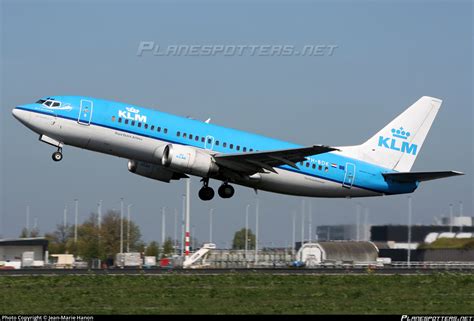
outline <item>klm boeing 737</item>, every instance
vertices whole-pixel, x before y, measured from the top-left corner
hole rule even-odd
[[[420,182],[463,174],[455,171],[419,172],[410,172],[442,102],[438,99],[426,96],[421,98],[372,137],[362,144],[355,146],[332,147],[323,145],[303,146],[233,129],[137,106],[88,97],[70,96],[44,97],[35,103],[18,106],[11,111],[15,118],[39,135],[39,140],[57,148],[52,157],[55,162],[63,158],[62,149],[66,144],[128,159],[128,170],[133,173],[167,183],[193,175],[201,177],[203,185],[199,192],[200,200],[212,200],[215,191],[208,185],[211,178],[223,182],[217,191],[221,198],[231,198],[235,191],[230,183],[246,186],[254,189],[292,195],[315,197],[341,197],[346,198],[400,194],[413,192]]]

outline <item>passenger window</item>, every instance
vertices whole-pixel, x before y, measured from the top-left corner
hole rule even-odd
[[[245,147],[243,147],[243,152],[246,152],[247,150],[247,148]]]
[[[318,167],[318,170],[322,170],[322,166],[320,164]]]
[[[312,168],[315,169],[316,167],[316,165],[314,164],[312,164]]]
[[[218,139],[215,143],[216,146],[219,146],[219,142]]]
[[[230,149],[233,149],[233,144],[230,144]]]
[[[325,172],[328,172],[328,167],[325,167]]]
[[[164,130],[165,135],[168,131],[168,129],[166,127]]]
[[[151,125],[150,130],[154,130],[155,126],[153,125]]]
[[[116,117],[115,116],[111,116],[113,117],[111,118],[112,122],[115,122]]]
[[[120,123],[122,122],[122,118],[120,116],[118,119],[119,124]]]
[[[201,142],[205,143],[203,142],[205,142],[205,138],[203,137],[201,137]]]
[[[147,129],[148,128],[148,124],[144,124],[144,128]]]
[[[135,125],[135,121],[132,120],[131,123],[132,127],[133,126]]]
[[[187,136],[187,134],[185,133],[183,133],[183,138],[186,138]]]
[[[240,146],[238,144],[236,147],[237,152],[238,151],[240,150]]]
[[[223,147],[227,147],[227,143],[225,141],[223,144]]]
[[[189,136],[189,139],[193,139],[193,135],[191,133]]]
[[[251,148],[248,150],[251,152],[253,152],[253,149]]]
[[[212,139],[208,138],[207,143],[210,144],[212,143]]]
[[[160,132],[161,132],[161,127],[157,127],[157,131]],[[179,133],[178,131],[178,135],[179,137]]]
[[[199,136],[195,136],[195,141],[199,141]]]
[[[178,131],[176,135],[178,136],[176,137],[180,137],[180,132]]]
[[[307,161],[306,163],[306,167],[309,167],[309,163]]]
[[[125,119],[125,124],[128,124],[129,122],[129,120],[127,119]]]
[[[138,127],[141,127],[142,123],[140,122],[138,122]]]

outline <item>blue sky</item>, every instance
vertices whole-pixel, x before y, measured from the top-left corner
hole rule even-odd
[[[472,43],[472,3],[468,1],[337,2],[313,1],[256,1],[195,2],[107,1],[5,1],[1,3],[2,44],[1,101],[1,205],[2,223],[0,235],[16,237],[25,223],[25,206],[30,204],[32,220],[37,216],[41,231],[48,231],[61,221],[65,204],[72,210],[74,197],[80,198],[80,219],[84,219],[102,198],[105,209],[118,208],[120,196],[134,205],[132,214],[141,227],[145,240],[160,239],[161,206],[166,206],[169,213],[180,207],[184,182],[160,183],[127,173],[126,160],[68,147],[63,162],[53,163],[50,157],[53,148],[38,141],[36,135],[17,122],[10,114],[14,106],[48,95],[84,95],[126,102],[200,119],[211,117],[214,123],[259,133],[302,144],[352,145],[363,142],[421,96],[429,95],[443,99],[443,106],[412,170],[462,170],[466,176],[425,183],[413,195],[414,223],[427,223],[449,211],[449,203],[463,201],[465,214],[472,215],[473,184]],[[208,57],[135,55],[140,41],[151,41],[161,45],[290,45],[300,48],[306,45],[337,45],[333,56],[216,56]],[[208,210],[214,207],[214,239],[221,247],[231,240],[234,231],[244,225],[245,204],[256,202],[253,190],[237,188],[235,198],[202,203],[197,198],[198,180],[193,178],[192,220],[198,239],[205,241],[208,234]],[[406,195],[377,198],[353,200],[312,199],[313,224],[354,223],[356,201],[370,208],[370,223],[406,223]],[[285,245],[291,240],[291,212],[300,210],[301,198],[261,193],[261,238],[264,244]],[[174,218],[169,216],[167,229],[171,232]]]

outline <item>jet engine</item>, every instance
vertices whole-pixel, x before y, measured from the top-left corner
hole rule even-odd
[[[184,173],[205,177],[209,176],[209,174],[215,173],[218,171],[218,167],[215,163],[211,155],[192,147],[174,144],[167,144],[164,148],[161,160],[163,166],[172,170]]]
[[[168,183],[172,180],[177,180],[181,178],[185,178],[186,175],[174,172],[160,165],[147,163],[145,162],[133,160],[128,160],[128,170],[133,173],[142,176]]]

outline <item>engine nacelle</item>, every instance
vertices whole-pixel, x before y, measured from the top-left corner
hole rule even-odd
[[[129,160],[128,165],[128,170],[133,173],[142,176],[161,181],[169,183],[173,179],[179,179],[185,177],[185,175],[181,175],[170,170],[160,165],[152,164],[144,162],[132,160]]]
[[[210,174],[218,172],[218,167],[212,158],[212,156],[195,148],[187,146],[173,144],[169,144],[165,146],[161,160],[164,167],[181,172],[206,177]]]

